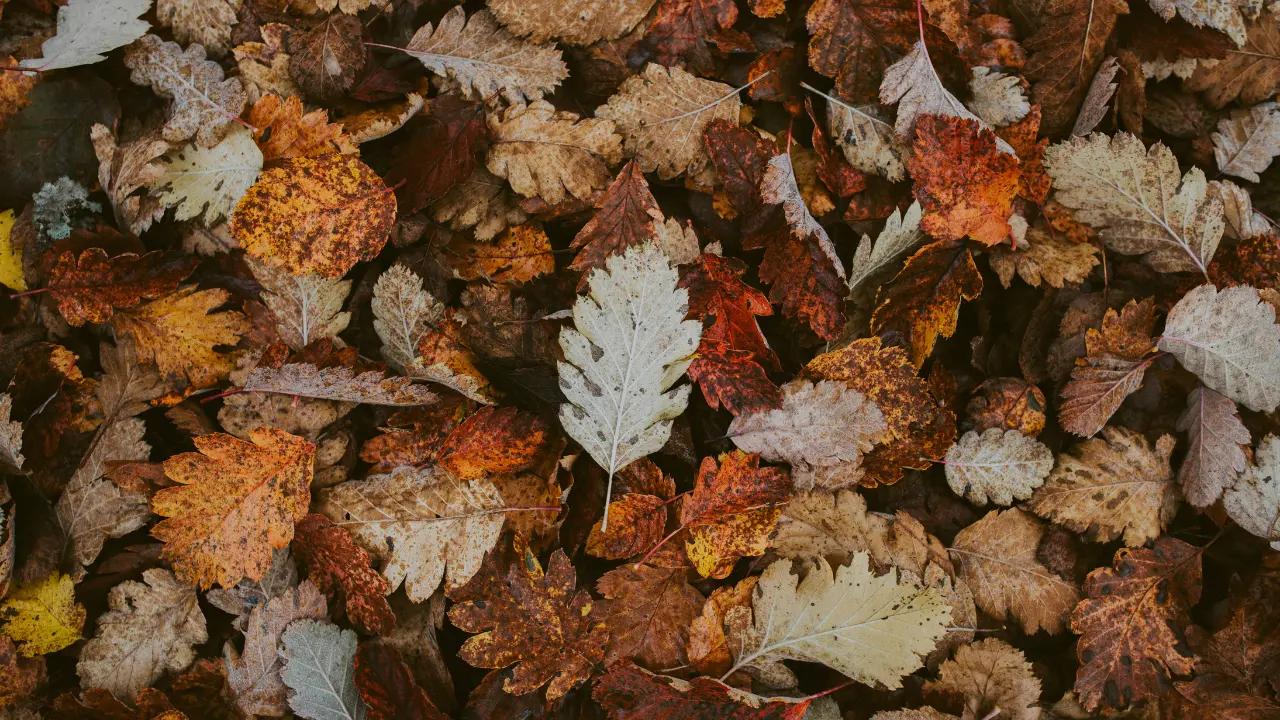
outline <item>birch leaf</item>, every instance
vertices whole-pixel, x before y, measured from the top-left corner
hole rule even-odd
[[[1223,494],[1223,504],[1229,516],[1243,528],[1253,534],[1271,542],[1273,548],[1280,550],[1280,439],[1273,435],[1269,435],[1258,443],[1255,453],[1254,463],[1238,478],[1234,487]]]
[[[621,162],[622,152],[621,137],[614,132],[612,121],[596,118],[579,119],[576,113],[556,110],[549,102],[538,100],[528,105],[514,104],[501,113],[488,116],[488,125],[492,140],[487,157],[487,167],[495,176],[507,179],[516,192],[526,197],[538,197],[552,206],[566,200],[566,194],[583,201],[589,201],[593,190],[603,190],[611,181],[607,166]]]
[[[443,314],[444,308],[424,289],[422,279],[402,264],[396,264],[382,273],[375,284],[371,306],[374,317],[374,328],[382,342],[381,356],[395,369],[403,373],[417,356],[419,341]]]
[[[107,601],[110,609],[97,619],[97,632],[81,651],[76,671],[84,688],[102,687],[119,697],[131,697],[157,680],[166,670],[179,671],[186,669],[197,657],[194,647],[208,640],[205,618],[200,608],[195,588],[179,581],[167,570],[154,568],[143,572],[143,582],[128,580],[111,589]]]
[[[1053,467],[1053,456],[1048,447],[1016,430],[989,428],[980,434],[975,431],[967,432],[948,452],[945,459],[946,476],[952,491],[979,506],[984,506],[988,501],[1001,506],[1011,505],[1015,499],[1028,500],[1035,489],[1041,485]]]
[[[312,720],[364,720],[367,711],[354,680],[354,659],[357,647],[357,637],[353,631],[341,629],[328,622],[306,619],[290,625],[281,636],[282,647],[279,651],[285,663],[282,675],[283,682],[293,693],[289,699],[289,706],[298,716]]]
[[[858,108],[844,103],[833,97],[824,95],[827,100],[827,120],[830,133],[835,143],[839,146],[850,165],[863,172],[879,174],[894,183],[904,179],[905,166],[895,143],[893,126],[876,117],[874,108]]]
[[[634,157],[642,172],[655,172],[665,181],[686,172],[695,185],[709,186],[715,183],[716,174],[703,140],[703,130],[714,120],[724,120],[736,124],[741,106],[737,90],[725,84],[698,78],[677,67],[670,68],[650,63],[641,74],[627,79],[607,103],[596,110],[596,116],[614,121],[617,131],[623,136],[625,155]]]
[[[685,320],[688,309],[688,291],[678,288],[678,274],[655,244],[647,243],[608,258],[605,269],[594,269],[589,277],[590,295],[578,299],[573,308],[574,328],[563,328],[559,340],[566,360],[558,364],[559,384],[568,402],[560,406],[559,417],[565,429],[610,476],[610,486],[606,493],[606,507],[611,493],[612,476],[623,467],[662,448],[670,436],[672,420],[683,412],[687,404],[690,386],[671,387],[683,376],[701,339],[701,322]],[[602,530],[607,529],[607,513]]]
[[[193,44],[184,51],[177,43],[164,41],[154,35],[146,35],[128,48],[124,56],[124,63],[132,71],[131,80],[136,84],[151,87],[159,96],[171,99],[167,121],[162,130],[163,138],[170,143],[179,143],[194,137],[195,144],[207,148],[217,144],[246,105],[247,95],[239,78],[224,79],[224,72],[217,63],[206,59],[204,47]]]
[[[1160,272],[1193,272],[1206,273],[1224,230],[1222,199],[1208,196],[1204,172],[1194,167],[1179,179],[1178,163],[1172,152],[1159,142],[1147,150],[1139,138],[1124,132],[1111,137],[1096,133],[1084,138],[1073,138],[1048,148],[1045,153],[1044,166],[1053,180],[1056,200],[1074,211],[1075,219],[1098,229],[1110,249],[1123,254],[1144,255],[1147,263]]]
[[[417,603],[428,599],[444,579],[449,589],[465,584],[479,569],[485,555],[496,543],[503,529],[505,505],[494,484],[486,478],[462,482],[440,468],[399,467],[390,474],[373,476],[362,481],[349,481],[320,493],[317,508],[335,523],[347,527],[353,537],[381,566],[381,571],[393,591],[403,583],[410,599]]]
[[[1280,404],[1280,326],[1276,322],[1276,310],[1260,298],[1257,289],[1242,285],[1218,291],[1214,285],[1202,285],[1187,293],[1170,311],[1158,347],[1176,357],[1184,367],[1197,375],[1206,386],[1255,411],[1272,413]]]
[[[229,216],[241,197],[256,180],[263,163],[263,156],[249,131],[237,125],[218,143],[210,149],[190,144],[176,151],[171,150],[159,159],[164,172],[151,188],[159,192],[159,200],[162,205],[175,208],[175,219],[180,221],[198,217],[206,227],[213,227],[221,219]]]
[[[1197,508],[1204,508],[1216,502],[1222,494],[1234,484],[1237,476],[1249,467],[1246,452],[1251,442],[1250,433],[1240,420],[1235,403],[1211,389],[1197,387],[1188,397],[1186,410],[1178,420],[1177,429],[1187,432],[1188,450],[1177,477],[1187,501]]]
[[[732,421],[726,434],[740,450],[757,454],[770,462],[786,462],[792,466],[797,489],[807,490],[817,486],[832,489],[850,486],[862,477],[861,456],[883,438],[887,426],[880,409],[865,399],[863,395],[842,382],[824,380],[816,384],[800,379],[783,387],[783,408],[741,415]]]
[[[980,119],[993,127],[1003,127],[1023,119],[1030,111],[1031,107],[1019,76],[994,72],[988,67],[973,67],[969,85],[971,96],[968,106]]]
[[[1218,122],[1218,131],[1212,135],[1215,157],[1220,172],[1243,178],[1255,183],[1262,181],[1258,174],[1267,169],[1280,151],[1280,105],[1274,102],[1267,102],[1245,109],[1235,110],[1227,117]]]
[[[282,661],[278,652],[280,637],[288,626],[299,620],[326,620],[327,606],[325,598],[310,580],[305,580],[296,587],[286,590],[279,596],[252,610],[245,625],[243,652],[237,652],[231,644],[226,645],[227,685],[234,708],[247,715],[281,716],[287,709],[286,689],[281,677]]]
[[[429,70],[439,76],[448,78],[458,83],[461,95],[466,99],[483,100],[500,91],[512,103],[535,100],[553,91],[569,74],[559,50],[553,45],[541,45],[517,38],[496,22],[492,13],[486,9],[477,12],[468,19],[462,7],[457,5],[447,13],[434,28],[430,23],[419,29],[403,51],[416,58]]]
[[[740,648],[732,671],[744,669],[766,684],[778,687],[794,686],[795,675],[781,663],[786,659],[820,663],[862,683],[880,683],[893,690],[902,686],[900,679],[923,665],[923,656],[931,652],[951,621],[951,612],[936,590],[900,581],[895,567],[878,577],[869,570],[869,555],[855,552],[849,565],[836,567],[835,573],[825,560],[819,557],[802,582],[792,573],[792,560],[777,560],[763,572],[752,597],[751,624],[730,640],[730,646]],[[729,612],[730,626],[747,611],[743,607]]]
[[[352,281],[326,278],[317,274],[293,275],[282,269],[266,264],[246,255],[245,260],[254,276],[264,290],[261,299],[274,317],[276,330],[282,340],[294,350],[301,350],[317,340],[330,338],[341,344],[337,335],[347,328],[352,314],[341,310],[352,287]]]
[[[57,34],[42,44],[41,58],[30,58],[22,61],[21,66],[44,72],[100,62],[106,59],[105,53],[130,43],[146,33],[149,23],[139,17],[150,9],[152,0],[71,0],[58,10]]]
[[[856,249],[848,276],[850,297],[854,296],[862,283],[895,266],[897,261],[920,244],[927,236],[919,227],[922,211],[918,201],[914,201],[904,214],[896,208],[886,221],[874,244],[868,235],[864,234]]]
[[[414,384],[411,379],[403,377],[386,377],[381,371],[371,370],[358,374],[350,368],[340,366],[321,368],[309,363],[290,363],[277,368],[262,366],[255,368],[246,379],[243,389],[247,392],[266,392],[337,401],[389,406],[408,406],[432,404],[439,398],[424,386]]]

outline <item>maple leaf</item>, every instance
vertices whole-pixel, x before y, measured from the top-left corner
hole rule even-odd
[[[791,573],[793,562],[779,559],[764,570],[753,594],[752,609],[738,608],[729,611],[727,621],[737,638],[730,636],[730,646],[738,651],[731,672],[743,669],[768,686],[794,687],[798,679],[782,662],[787,659],[821,663],[863,683],[879,682],[891,688],[901,687],[901,678],[921,666],[923,655],[931,651],[951,620],[951,612],[936,590],[901,581],[892,567],[886,575],[875,576],[869,568],[869,555],[860,552],[853,555],[850,564],[833,569],[820,557],[803,581]]]
[[[544,43],[550,40],[559,40],[570,45],[590,45],[600,40],[613,40],[626,34],[647,15],[656,0],[630,0],[602,5],[586,0],[572,0],[568,2],[525,2],[521,0],[494,0],[487,6],[499,22],[515,35],[525,37],[531,42]]]
[[[589,279],[591,295],[579,298],[573,308],[575,328],[562,329],[559,340],[566,361],[558,363],[560,386],[568,402],[560,406],[559,418],[564,428],[610,476],[605,500],[607,509],[614,473],[630,463],[660,449],[667,441],[673,419],[685,410],[690,386],[671,387],[682,377],[699,342],[701,328],[698,322],[685,320],[689,293],[677,287],[678,276],[659,249],[649,243],[608,258],[606,269],[593,270]],[[602,528],[607,530],[607,514]],[[628,318],[620,324],[615,318]]]
[[[1162,435],[1153,448],[1142,434],[1122,427],[1107,426],[1102,429],[1102,437],[1088,439],[1076,445],[1071,454],[1059,454],[1055,466],[1044,484],[1036,490],[1028,506],[1030,510],[1098,542],[1108,542],[1122,538],[1129,547],[1138,547],[1159,535],[1176,513],[1177,488],[1173,481],[1170,459],[1175,442],[1171,436]],[[1114,482],[1114,478],[1125,478],[1121,483]]]
[[[609,633],[597,615],[588,591],[575,589],[577,572],[561,549],[552,553],[546,572],[526,545],[514,548],[514,561],[506,571],[492,564],[467,585],[448,593],[455,603],[448,611],[450,621],[465,632],[478,633],[463,643],[458,655],[472,666],[498,668],[515,665],[512,675],[502,684],[507,693],[524,695],[550,683],[546,691],[548,700],[556,700],[590,676],[596,664],[603,658]]]
[[[775,468],[758,468],[759,456],[737,451],[725,455],[719,467],[714,458],[704,458],[693,490],[681,506],[680,521],[688,531],[686,551],[696,570],[705,577],[723,578],[728,576],[738,558],[763,554],[781,511],[780,505],[791,496],[791,482],[785,472]]]
[[[281,677],[284,683],[293,693],[289,698],[289,706],[298,716],[312,720],[327,720],[331,718],[348,718],[352,720],[364,720],[367,712],[354,679],[354,659],[357,647],[356,633],[319,620],[304,619],[291,624],[281,635],[281,655],[285,661]]]
[[[706,43],[716,41],[732,28],[738,17],[737,6],[730,0],[660,0],[646,34],[646,42],[652,49],[654,62],[664,66],[680,66],[702,75],[710,75],[714,70],[713,58]]]
[[[1019,240],[1017,249],[1007,248],[1002,245],[992,248],[988,257],[991,267],[998,275],[1003,286],[1008,289],[1015,274],[1032,287],[1039,287],[1043,284],[1060,289],[1070,283],[1077,284],[1085,282],[1093,268],[1099,264],[1099,250],[1095,245],[1088,243],[1075,243],[1063,237],[1046,232],[1037,227],[1028,229],[1026,238]]]
[[[116,308],[128,308],[168,294],[177,289],[179,283],[194,271],[200,260],[191,256],[161,261],[162,253],[153,252],[140,256],[129,252],[110,259],[102,248],[88,248],[77,258],[73,252],[64,252],[51,272],[47,288],[58,305],[59,311],[72,326],[81,326],[87,322],[102,323],[109,321]]]
[[[20,66],[44,72],[100,62],[106,59],[105,53],[132,42],[144,34],[150,25],[139,17],[150,9],[150,0],[71,0],[57,10],[57,34],[43,42],[41,49],[41,57],[24,59]]]
[[[1091,572],[1084,586],[1085,597],[1071,614],[1071,629],[1082,636],[1076,646],[1082,665],[1077,672],[1075,690],[1085,708],[1095,710],[1101,707],[1120,709],[1155,695],[1171,675],[1187,675],[1195,668],[1192,653],[1185,645],[1184,629],[1190,624],[1189,609],[1201,599],[1201,550],[1173,538],[1158,538],[1152,549],[1125,548],[1115,552],[1114,568],[1102,567]]]
[[[872,332],[879,334],[887,330],[899,330],[908,340],[908,348],[912,363],[918,368],[932,352],[938,337],[950,337],[955,331],[961,300],[974,300],[981,292],[983,285],[970,251],[961,241],[941,240],[925,246],[908,258],[906,264],[889,285],[882,287],[878,295],[878,304],[871,321]]]
[[[334,152],[349,154],[357,152],[356,146],[340,124],[328,123],[328,111],[321,109],[305,113],[301,100],[296,97],[283,97],[273,93],[264,95],[255,102],[250,110],[248,120],[256,129],[252,136],[257,143],[264,161],[271,161],[296,157],[314,157]]]
[[[495,242],[480,242],[460,234],[455,236],[439,258],[441,264],[452,269],[455,277],[465,280],[485,279],[491,282],[518,285],[555,272],[554,252],[546,233],[536,225],[520,225],[505,229]]]
[[[381,572],[393,591],[403,583],[409,596],[415,603],[427,600],[444,579],[448,588],[455,588],[467,582],[479,570],[485,553],[497,543],[503,524],[505,504],[490,479],[461,481],[439,468],[397,467],[391,474],[377,475],[358,481],[349,481],[320,492],[316,508],[336,523],[350,528],[352,536],[381,566]]]
[[[1276,309],[1260,298],[1257,290],[1248,286],[1229,287],[1219,292],[1214,285],[1201,285],[1187,293],[1170,311],[1158,347],[1176,357],[1182,365],[1198,376],[1205,385],[1252,410],[1272,413],[1280,404],[1280,326],[1276,322]]]
[[[1204,92],[1203,98],[1213,108],[1221,108],[1237,98],[1242,104],[1251,105],[1271,99],[1280,85],[1280,76],[1276,75],[1280,67],[1280,28],[1277,24],[1277,13],[1265,9],[1251,22],[1246,22],[1246,37],[1242,47],[1228,49],[1224,58],[1213,64],[1199,63],[1185,83],[1185,89],[1194,92]]]
[[[1037,437],[1044,428],[1046,420],[1045,411],[1047,404],[1044,394],[1037,386],[1019,378],[990,378],[977,388],[966,409],[969,421],[982,431],[990,428],[1015,429],[1029,437]]]
[[[448,716],[441,712],[415,680],[408,667],[397,650],[379,643],[364,642],[359,645],[354,662],[354,680],[371,720],[448,720]]]
[[[1240,420],[1235,403],[1210,389],[1197,387],[1187,398],[1187,408],[1177,421],[1177,429],[1188,432],[1188,451],[1178,474],[1178,481],[1188,502],[1199,509],[1216,503],[1222,493],[1234,484],[1236,477],[1248,467],[1246,452],[1251,442],[1250,433]]]
[[[1016,499],[1027,500],[1053,468],[1053,456],[1048,447],[1016,430],[989,428],[980,434],[974,431],[967,432],[947,453],[945,470],[948,482],[955,493],[965,497],[978,506],[984,506],[989,499],[994,504],[1008,506]]]
[[[467,18],[462,6],[458,6],[448,11],[435,27],[429,23],[418,30],[403,51],[419,60],[432,73],[456,81],[463,98],[481,100],[500,92],[511,104],[535,100],[552,91],[568,76],[568,70],[561,57],[560,51],[550,44],[539,44],[519,39],[497,23],[492,13],[486,8]]]
[[[242,313],[231,311],[207,314],[209,310],[224,304],[231,294],[221,289],[198,290],[193,285],[134,309],[115,314],[111,319],[112,327],[133,339],[139,359],[155,363],[163,374],[186,381],[196,387],[209,387],[230,372],[234,364],[230,356],[215,351],[214,347],[219,345],[234,346],[249,329],[249,324]]]
[[[705,599],[701,593],[688,583],[686,568],[658,568],[645,564],[623,565],[606,573],[597,581],[597,589],[603,597],[600,611],[610,635],[608,649],[603,661],[607,666],[624,659],[633,660],[643,666],[658,669],[686,664],[690,625],[702,609]]]
[[[916,125],[915,155],[908,160],[908,166],[915,181],[914,193],[925,213],[920,222],[921,227],[934,237],[943,240],[957,240],[967,236],[987,245],[995,245],[1011,235],[1009,220],[1019,180],[1018,163],[1015,156],[996,150],[996,136],[974,120],[924,114]]]
[[[126,581],[112,588],[108,597],[109,610],[97,618],[97,632],[81,651],[76,670],[83,686],[105,688],[117,696],[131,697],[154,682],[166,670],[182,671],[197,657],[193,646],[204,643],[208,639],[205,620],[194,588],[179,581],[167,570],[154,568],[143,572],[144,582]]]
[[[250,255],[267,264],[283,268],[295,276],[314,273],[327,278],[340,278],[359,261],[373,259],[384,246],[396,213],[396,199],[375,172],[353,155],[331,154],[316,158],[298,157],[284,160],[279,167],[267,169],[241,199],[231,219],[231,234]]]
[[[641,74],[627,79],[607,103],[596,110],[596,116],[613,121],[624,142],[624,153],[634,158],[641,171],[656,172],[664,181],[686,172],[690,181],[703,187],[714,184],[715,172],[706,148],[697,140],[711,122],[720,120],[736,123],[741,105],[736,90],[725,84],[697,78],[679,68],[668,68],[650,62]]]
[[[799,720],[805,716],[811,701],[782,698],[764,699],[709,678],[696,678],[690,681],[650,673],[626,661],[611,665],[608,672],[597,682],[592,695],[613,720],[660,720],[677,716],[689,720]]]
[[[786,462],[792,466],[797,488],[808,489],[815,485],[833,489],[857,483],[863,474],[859,466],[862,455],[884,436],[886,424],[881,411],[847,383],[827,380],[816,383],[798,379],[783,387],[783,405],[781,409],[740,416],[733,420],[726,434],[738,448],[759,455],[767,460]]]
[[[352,88],[363,71],[367,62],[365,49],[362,43],[362,23],[356,18],[335,12],[306,32],[295,31],[289,35],[287,48],[290,55],[289,75],[306,96],[317,101],[329,103],[339,100]]]
[[[1254,463],[1236,478],[1235,486],[1223,493],[1223,505],[1229,517],[1250,533],[1269,541],[1273,548],[1280,548],[1280,493],[1274,480],[1280,467],[1280,438],[1269,434],[1259,442],[1255,452]]]
[[[205,589],[215,583],[228,588],[245,576],[257,580],[271,565],[271,549],[285,547],[293,538],[294,524],[304,516],[309,502],[315,445],[275,428],[265,427],[250,430],[251,443],[222,433],[202,436],[193,439],[198,452],[177,454],[164,462],[165,474],[178,485],[158,491],[151,502],[154,512],[167,518],[152,529],[152,535],[166,543],[164,554],[181,577]]]
[[[124,55],[125,65],[132,71],[131,80],[138,85],[150,86],[156,94],[171,100],[166,123],[161,131],[165,140],[171,143],[178,143],[193,138],[200,147],[213,147],[226,133],[236,117],[245,107],[248,98],[239,78],[225,79],[222,68],[215,62],[206,59],[204,47],[196,43],[183,50],[176,42],[167,42],[154,35],[146,35],[128,47]]]
[[[287,709],[286,688],[280,674],[283,664],[278,649],[281,634],[294,622],[305,619],[322,620],[328,616],[325,598],[312,582],[305,580],[295,588],[286,589],[278,596],[251,610],[244,626],[244,644],[242,653],[229,645],[226,652],[228,694],[235,708],[246,715],[282,715]]]
[[[315,274],[293,275],[286,271],[247,257],[246,261],[254,277],[264,290],[260,297],[275,320],[275,327],[280,339],[293,349],[300,351],[318,340],[337,337],[348,325],[352,314],[342,311],[353,282],[326,278]]]
[[[1089,82],[1103,62],[1104,51],[1116,25],[1118,15],[1127,14],[1129,10],[1125,0],[1054,0],[1042,8],[1042,21],[1036,32],[1022,42],[1029,55],[1024,73],[1030,81],[1033,101],[1043,108],[1045,134],[1056,135],[1071,127],[1087,91]]]
[[[454,95],[441,95],[433,101],[430,112],[426,117],[415,120],[400,151],[393,153],[385,179],[395,189],[401,213],[415,213],[446,195],[454,186],[468,178],[476,166],[476,155],[488,149],[490,139],[483,103],[464,101]]]
[[[1133,135],[1119,132],[1114,138],[1095,133],[1086,138],[1074,138],[1046,149],[1044,164],[1053,181],[1056,200],[1074,211],[1075,219],[1100,229],[1100,235],[1110,249],[1123,254],[1143,255],[1148,264],[1160,272],[1205,272],[1217,248],[1224,228],[1222,200],[1208,195],[1204,172],[1194,167],[1179,179],[1177,162],[1170,150],[1159,142],[1148,149]]]
[[[957,534],[949,552],[955,557],[958,573],[972,590],[977,606],[984,612],[998,619],[1012,618],[1029,634],[1042,629],[1052,635],[1064,630],[1068,615],[1080,597],[1079,589],[1071,582],[1056,575],[1039,560],[1038,551],[1045,533],[1045,525],[1033,515],[1016,508],[1005,510],[994,510]]]
[[[18,653],[24,657],[48,654],[61,650],[80,639],[86,617],[85,609],[75,601],[73,581],[71,577],[54,572],[41,580],[13,585],[0,605],[0,629],[16,646]]]
[[[485,407],[476,412],[446,437],[439,448],[439,465],[458,478],[464,480],[476,479],[494,474],[525,469],[533,463],[549,440],[550,429],[541,418],[514,408]]]
[[[495,176],[507,179],[513,190],[524,197],[537,197],[552,205],[562,202],[569,195],[583,201],[589,200],[593,191],[605,188],[609,180],[607,166],[622,161],[622,138],[615,133],[612,121],[596,118],[581,119],[574,113],[556,110],[549,102],[538,100],[528,105],[517,103],[487,118],[491,141],[487,158],[487,167]]]
[[[879,337],[856,340],[844,348],[815,357],[805,368],[803,376],[816,380],[839,380],[861,393],[880,410],[886,425],[885,437],[863,457],[864,483],[893,484],[902,478],[906,468],[927,469],[933,460],[942,459],[956,438],[955,415],[934,399],[924,381],[917,377],[908,356],[900,347],[883,347]]]
[[[234,0],[157,0],[156,17],[160,24],[171,28],[175,39],[182,44],[200,44],[214,57],[220,57],[226,54],[230,48],[232,35],[232,26],[237,23],[237,7],[239,3]]]
[[[323,593],[336,598],[335,604],[343,606],[352,623],[362,631],[382,635],[388,635],[395,627],[395,617],[384,596],[390,593],[390,585],[371,567],[368,554],[356,544],[342,527],[333,524],[323,515],[312,513],[302,518],[295,527],[295,535],[292,546],[298,559],[307,569],[309,578]]]

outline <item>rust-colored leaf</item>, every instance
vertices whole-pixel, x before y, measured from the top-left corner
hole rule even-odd
[[[653,547],[662,537],[667,515],[663,499],[652,495],[635,492],[630,492],[610,503],[608,531],[602,532],[599,520],[593,527],[587,540],[586,550],[588,554],[611,560],[623,559],[639,555]]]
[[[932,352],[938,337],[949,337],[955,332],[961,301],[975,299],[983,289],[983,282],[968,248],[959,240],[942,240],[923,247],[908,259],[905,266],[889,284],[881,289],[871,323],[872,332],[898,331],[905,337],[912,363],[919,368]]]
[[[538,458],[540,450],[548,441],[550,431],[545,422],[536,416],[511,407],[503,408],[489,406],[481,409],[465,421],[444,440],[441,446],[439,464],[457,477],[464,480],[474,479],[501,472],[513,472],[527,468]]]
[[[636,161],[630,161],[622,169],[596,204],[596,213],[575,236],[570,247],[579,251],[569,268],[586,273],[595,268],[604,268],[608,257],[622,254],[628,248],[654,238],[656,234],[655,221],[661,221],[662,214]]]
[[[977,388],[967,407],[969,420],[979,432],[989,428],[1014,429],[1029,437],[1036,437],[1045,427],[1047,402],[1043,392],[1035,385],[1019,378],[1000,377],[988,379]]]
[[[610,720],[664,720],[671,717],[686,720],[799,720],[804,717],[810,705],[810,700],[767,699],[729,687],[711,678],[698,678],[690,682],[646,672],[629,662],[614,664],[593,690],[593,697],[608,711]]]
[[[110,319],[115,309],[133,307],[145,300],[156,299],[176,290],[180,282],[192,273],[199,262],[199,257],[189,256],[162,260],[162,252],[153,252],[142,255],[127,253],[110,258],[102,248],[89,248],[76,257],[72,252],[64,252],[52,270],[47,288],[58,305],[59,311],[71,326],[81,326],[87,322],[104,323]]]
[[[610,640],[604,663],[609,664],[617,660],[629,659],[656,671],[686,664],[690,625],[703,607],[705,597],[688,583],[688,570],[684,568],[660,568],[645,564],[628,564],[604,574],[597,583],[597,588],[603,597],[602,610],[609,628]]]
[[[345,607],[347,616],[355,626],[365,632],[388,636],[395,627],[396,619],[385,597],[392,590],[383,576],[371,567],[371,561],[366,551],[356,544],[344,528],[333,524],[325,515],[310,513],[297,522],[292,546],[295,556],[307,570],[308,578],[333,601],[332,607]]]
[[[696,74],[707,75],[714,71],[713,59],[707,42],[714,42],[737,21],[738,11],[734,0],[661,0],[654,12],[654,18],[648,29],[646,39],[653,52],[654,61],[665,66],[681,66]]]
[[[1008,221],[1013,211],[1012,202],[1018,189],[1021,177],[1017,158],[996,148],[996,135],[977,121],[958,117],[924,115],[916,123],[915,153],[908,161],[908,167],[915,182],[914,193],[925,213],[920,224],[930,235],[943,240],[958,240],[967,236],[986,245],[996,245],[1010,236],[1011,229]]]
[[[465,101],[452,93],[433,99],[429,115],[412,121],[407,129],[407,137],[392,154],[386,178],[387,184],[396,188],[396,195],[402,214],[416,213],[442,197],[458,183],[467,179],[475,168],[477,155],[488,148],[490,137],[486,123],[483,103]]]
[[[705,577],[725,578],[739,558],[763,554],[781,513],[779,504],[787,500],[792,492],[791,479],[784,470],[776,468],[759,468],[759,456],[735,450],[725,455],[717,468],[716,458],[704,458],[693,490],[681,507],[680,520],[690,531],[685,550],[698,572]]]
[[[404,660],[396,649],[377,642],[365,642],[360,644],[354,660],[354,679],[368,712],[368,720],[448,720],[448,716],[439,710],[415,680]]]

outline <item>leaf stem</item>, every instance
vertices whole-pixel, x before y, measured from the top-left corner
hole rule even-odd
[[[50,289],[46,287],[12,294],[10,295],[10,299],[15,299],[46,292]]]
[[[683,522],[682,524],[657,543],[654,547],[649,550],[643,558],[636,563],[634,567],[638,568],[653,556],[657,551],[677,534],[687,526]]]

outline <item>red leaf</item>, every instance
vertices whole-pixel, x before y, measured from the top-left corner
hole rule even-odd
[[[657,204],[642,173],[634,161],[629,161],[607,189],[598,203],[596,213],[577,234],[572,242],[571,247],[580,251],[569,268],[586,273],[595,268],[603,268],[608,257],[624,252],[629,247],[651,239],[655,236],[654,214],[660,214]],[[586,279],[585,273],[578,289],[585,287]]]
[[[697,382],[708,405],[713,409],[723,407],[734,415],[747,414],[782,408],[782,391],[769,380],[764,368],[754,361],[748,352],[733,349],[723,342],[707,339],[705,330],[697,358],[690,365],[687,371],[690,378]]]
[[[653,61],[666,66],[681,66],[696,74],[709,75],[714,71],[713,59],[707,45],[708,40],[713,41],[736,22],[738,12],[734,0],[662,0],[656,10],[646,38],[653,50]]]
[[[365,642],[360,644],[354,663],[354,676],[356,685],[364,702],[368,707],[368,720],[448,720],[448,716],[436,708],[423,689],[415,681],[404,661],[396,650],[376,642]]]
[[[679,286],[689,291],[689,318],[714,318],[714,323],[703,331],[701,352],[707,350],[709,341],[723,343],[731,350],[749,353],[750,359],[770,370],[779,370],[778,359],[759,329],[755,316],[768,316],[774,313],[766,295],[740,280],[747,267],[741,260],[703,253],[696,263],[682,272]]]
[[[445,439],[441,447],[439,464],[457,477],[465,480],[478,478],[497,473],[518,471],[527,467],[537,459],[539,452],[546,443],[549,429],[546,423],[535,415],[510,407],[501,408],[486,406],[470,417]]]
[[[432,101],[430,114],[413,125],[408,138],[391,153],[391,161],[385,180],[388,186],[395,187],[401,216],[415,213],[446,194],[454,185],[470,176],[475,166],[476,156],[488,148],[490,140],[485,118],[483,102],[465,102],[453,94],[443,94]]]
[[[355,543],[344,528],[334,525],[323,515],[311,513],[296,524],[293,546],[296,557],[307,569],[309,578],[324,592],[335,599],[335,604],[343,604],[352,623],[365,632],[386,635],[394,629],[396,619],[385,597],[390,588],[386,580],[371,567],[371,560],[366,551]]]

